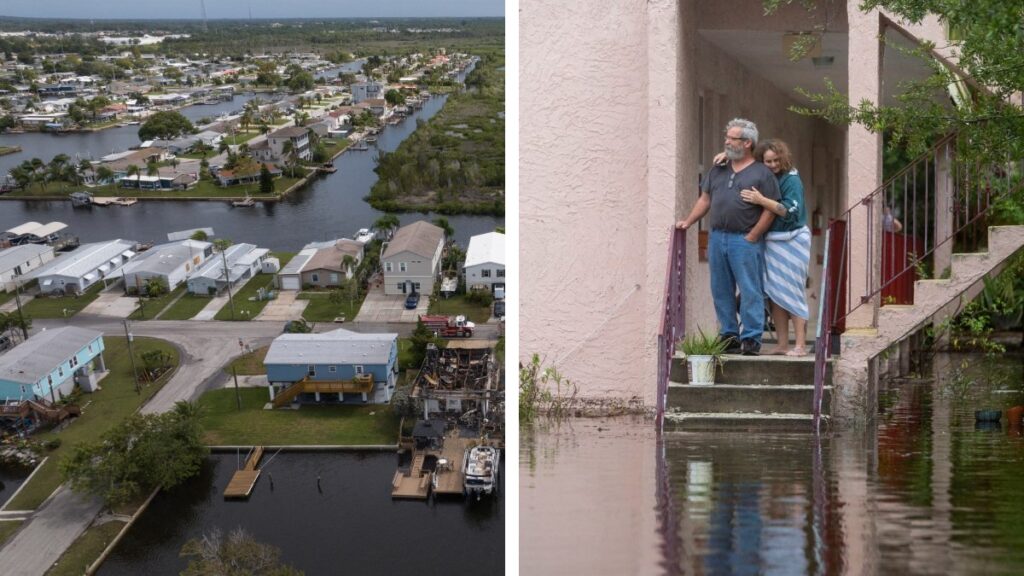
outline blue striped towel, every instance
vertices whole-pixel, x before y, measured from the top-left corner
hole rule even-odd
[[[765,288],[768,298],[793,315],[805,319],[809,317],[805,291],[805,287],[810,257],[811,235],[809,229],[805,226],[793,231],[769,232],[766,236],[766,247]]]

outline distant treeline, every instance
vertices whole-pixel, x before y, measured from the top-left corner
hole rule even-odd
[[[500,68],[505,64],[503,51],[480,53],[482,59],[466,80],[467,90],[450,95],[443,109],[428,122],[420,121],[415,132],[392,153],[382,153],[376,170],[379,178],[367,199],[374,208],[386,211],[432,211],[448,214],[485,214],[504,215],[505,166],[504,161],[505,124],[504,75]]]

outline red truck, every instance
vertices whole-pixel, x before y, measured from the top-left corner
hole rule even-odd
[[[451,317],[435,315],[424,315],[419,317],[426,327],[438,336],[447,338],[462,337],[471,337],[475,326],[473,322],[469,321],[462,315]]]

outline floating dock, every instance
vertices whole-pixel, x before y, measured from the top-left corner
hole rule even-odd
[[[92,205],[103,206],[116,205],[131,206],[139,201],[135,198],[106,197],[92,197]]]
[[[244,468],[235,472],[228,484],[224,492],[224,498],[249,498],[261,472],[256,467],[263,454],[264,450],[264,446],[256,446],[250,453],[246,461]]]

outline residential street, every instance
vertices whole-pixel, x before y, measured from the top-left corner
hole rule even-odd
[[[3,568],[3,574],[11,576],[38,576],[45,573],[49,568],[92,522],[102,509],[102,501],[98,498],[84,496],[73,492],[65,486],[61,486],[52,498],[43,505],[6,544],[0,552],[0,564]]]

